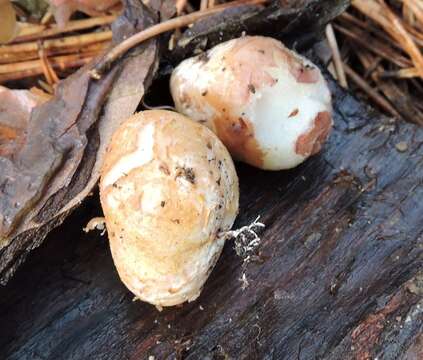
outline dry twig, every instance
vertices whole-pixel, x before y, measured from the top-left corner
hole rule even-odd
[[[415,17],[420,23],[420,25],[423,29],[423,4],[421,1],[411,0],[403,0],[403,9],[407,9],[407,13],[408,11],[409,17]]]
[[[180,16],[183,12],[185,9],[187,5],[187,0],[176,0],[175,6],[176,8],[176,12],[177,16]]]
[[[423,6],[418,2],[411,0],[404,0],[401,7],[397,6],[390,7],[394,0],[353,0],[353,7],[338,18],[333,26],[342,42],[343,55],[345,55],[344,64],[348,64],[347,75],[354,85],[365,93],[369,99],[380,107],[389,115],[400,116],[405,119],[423,125],[423,108],[418,100],[423,96],[422,74],[423,56],[419,47],[423,48],[423,30],[421,20]]]
[[[99,79],[105,70],[115,61],[122,56],[133,47],[145,41],[163,33],[183,27],[197,21],[202,18],[219,12],[229,8],[245,4],[262,4],[268,1],[266,0],[238,0],[216,6],[213,8],[202,11],[198,11],[163,22],[148,28],[130,37],[109,51],[91,71],[91,76],[95,79]]]
[[[72,48],[83,49],[86,45],[94,44],[105,41],[110,41],[112,36],[112,31],[104,31],[102,32],[91,33],[54,39],[45,40],[43,44],[45,51],[56,50],[74,47]],[[5,58],[14,54],[20,54],[30,52],[38,52],[38,41],[32,41],[27,43],[0,46],[0,57]]]
[[[392,62],[398,66],[403,67],[408,67],[412,66],[412,62],[385,44],[379,42],[371,39],[369,34],[356,28],[354,29],[348,29],[338,24],[334,24],[334,28],[342,34],[346,36],[350,39],[359,44],[363,47],[381,57]]]
[[[382,72],[379,76],[382,78],[391,78],[406,79],[418,77],[420,76],[418,71],[417,69],[413,67],[414,68],[408,68],[392,71],[386,71]]]
[[[332,57],[334,64],[337,76],[339,82],[342,87],[347,88],[348,86],[345,74],[343,67],[342,61],[339,50],[335,35],[331,24],[326,25],[326,36],[330,47],[332,52]]]
[[[394,109],[390,103],[381,96],[378,92],[368,85],[366,81],[359,76],[355,71],[346,64],[344,64],[344,69],[346,73],[355,84],[361,89],[376,103],[385,111],[391,115],[395,117],[399,117],[399,113]]]
[[[101,17],[90,18],[81,20],[77,20],[69,21],[64,28],[60,28],[56,25],[54,25],[49,28],[45,26],[42,26],[30,24],[23,28],[27,30],[25,30],[20,32],[20,35],[15,38],[11,43],[18,43],[41,39],[46,38],[77,31],[90,29],[95,27],[108,25],[112,23],[116,18],[116,16],[99,16]]]
[[[200,11],[204,11],[205,10],[208,8],[208,0],[201,0],[200,5]]]
[[[43,70],[41,60],[33,60],[20,63],[12,64],[0,65],[0,84],[9,81],[27,78],[43,74]],[[52,67],[61,71],[80,67],[90,62],[97,53],[83,53],[81,54],[73,54],[62,56],[52,57],[48,59]]]
[[[57,75],[52,68],[51,64],[50,64],[44,51],[43,45],[40,41],[38,52],[43,72],[48,84],[51,86],[58,83],[59,81]]]
[[[411,37],[405,29],[401,21],[386,4],[383,0],[375,0],[371,1],[367,0],[354,0],[352,4],[356,8],[382,26],[386,32],[392,36],[396,41],[402,44],[404,49],[413,61],[414,65],[418,70],[421,77],[423,80],[423,57],[420,51]]]

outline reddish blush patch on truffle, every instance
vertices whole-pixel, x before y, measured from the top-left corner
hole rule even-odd
[[[227,118],[223,117],[217,117],[213,120],[216,128],[216,132],[218,136],[237,160],[246,161],[248,160],[249,163],[259,167],[263,165],[264,154],[260,149],[254,134],[254,130],[251,124],[247,119],[242,118],[238,118],[228,116]]]
[[[240,117],[235,114],[239,107],[244,105],[248,101],[243,95],[239,96],[240,92],[235,86],[229,89],[222,89],[220,86],[221,82],[216,80],[216,83],[209,86],[209,88],[201,94],[192,87],[189,92],[191,94],[191,98],[187,100],[184,96],[188,93],[187,89],[183,95],[183,100],[187,108],[187,101],[191,101],[191,108],[195,108],[202,112],[206,112],[205,106],[215,109],[215,115],[212,120],[214,131],[226,146],[231,154],[238,160],[248,162],[253,165],[259,167],[263,166],[264,156],[255,137],[253,125],[247,118]],[[236,90],[238,90],[238,97],[236,97]]]
[[[296,143],[295,152],[300,155],[305,156],[313,155],[319,152],[323,144],[327,138],[331,129],[332,122],[330,113],[326,111],[318,113],[314,121],[313,127],[307,132],[299,137]]]
[[[294,76],[298,83],[307,83],[309,84],[318,82],[319,78],[319,71],[317,68],[306,65],[305,66],[301,63],[298,62],[298,60],[295,60],[295,63],[291,64],[290,69],[291,72],[293,76]]]
[[[249,101],[251,96],[265,86],[274,86],[277,80],[268,73],[268,68],[277,68],[277,64],[275,61],[275,56],[282,57],[286,62],[287,55],[276,40],[268,38],[258,37],[247,37],[238,40],[230,50],[224,55],[224,62],[228,68],[230,68],[236,80],[232,88],[230,89],[232,101],[239,106],[245,105]],[[218,91],[224,80],[215,82]],[[268,56],[265,51],[273,55]],[[220,76],[224,76],[223,72]],[[263,48],[266,47],[266,51]]]

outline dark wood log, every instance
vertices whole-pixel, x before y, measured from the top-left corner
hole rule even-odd
[[[152,305],[132,301],[132,296],[120,282],[112,262],[106,238],[82,233],[81,228],[89,218],[101,214],[96,197],[70,217],[61,229],[56,229],[47,242],[35,253],[6,287],[0,289],[0,347],[2,357],[10,359],[145,359],[152,355],[157,359],[175,358],[204,359],[220,358],[247,359],[422,359],[423,325],[422,276],[423,248],[423,130],[413,125],[390,120],[363,105],[332,83],[334,98],[335,130],[323,153],[311,159],[295,170],[282,172],[264,172],[242,165],[238,166],[241,188],[241,209],[236,226],[245,225],[259,215],[267,227],[261,235],[259,261],[249,264],[246,270],[228,242],[198,301],[158,312]],[[239,279],[245,269],[249,286],[243,291]]]
[[[167,71],[184,59],[232,38],[242,36],[242,34],[269,36],[281,40],[285,45],[298,51],[308,50],[313,44],[320,39],[326,25],[344,11],[350,4],[351,0],[272,0],[268,7],[254,6],[242,6],[226,10],[221,13],[202,19],[186,30],[178,41],[175,49],[164,53],[161,59],[163,72]]]

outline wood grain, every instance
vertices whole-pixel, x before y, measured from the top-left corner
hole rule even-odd
[[[28,261],[6,287],[0,289],[0,346],[2,357],[10,359],[145,359],[152,354],[157,359],[177,358],[200,359],[371,359],[412,359],[421,356],[423,324],[422,275],[418,274],[423,262],[423,130],[413,125],[391,121],[368,108],[332,83],[334,98],[335,130],[323,152],[295,170],[282,172],[264,172],[242,165],[238,166],[241,188],[241,210],[236,226],[244,225],[259,216],[267,226],[261,236],[260,261],[247,265],[246,274],[250,285],[243,292],[241,285],[242,262],[228,243],[200,298],[193,303],[159,312],[152,306],[132,300],[132,296],[119,281],[112,262],[106,239],[92,234],[84,235],[81,229],[90,218],[101,214],[95,197],[68,219]],[[406,149],[395,146],[401,142],[406,142]]]

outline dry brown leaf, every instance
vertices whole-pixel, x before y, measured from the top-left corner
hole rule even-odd
[[[52,5],[55,18],[57,23],[59,27],[63,28],[66,24],[72,14],[76,11],[81,11],[89,15],[98,15],[99,12],[102,12],[110,8],[116,4],[120,2],[120,0],[49,0],[50,4]]]
[[[25,131],[28,126],[28,122],[32,109],[48,100],[49,96],[37,88],[37,91],[21,90],[12,90],[0,85],[0,156],[4,157],[8,157],[17,152],[21,146],[25,143]]]

